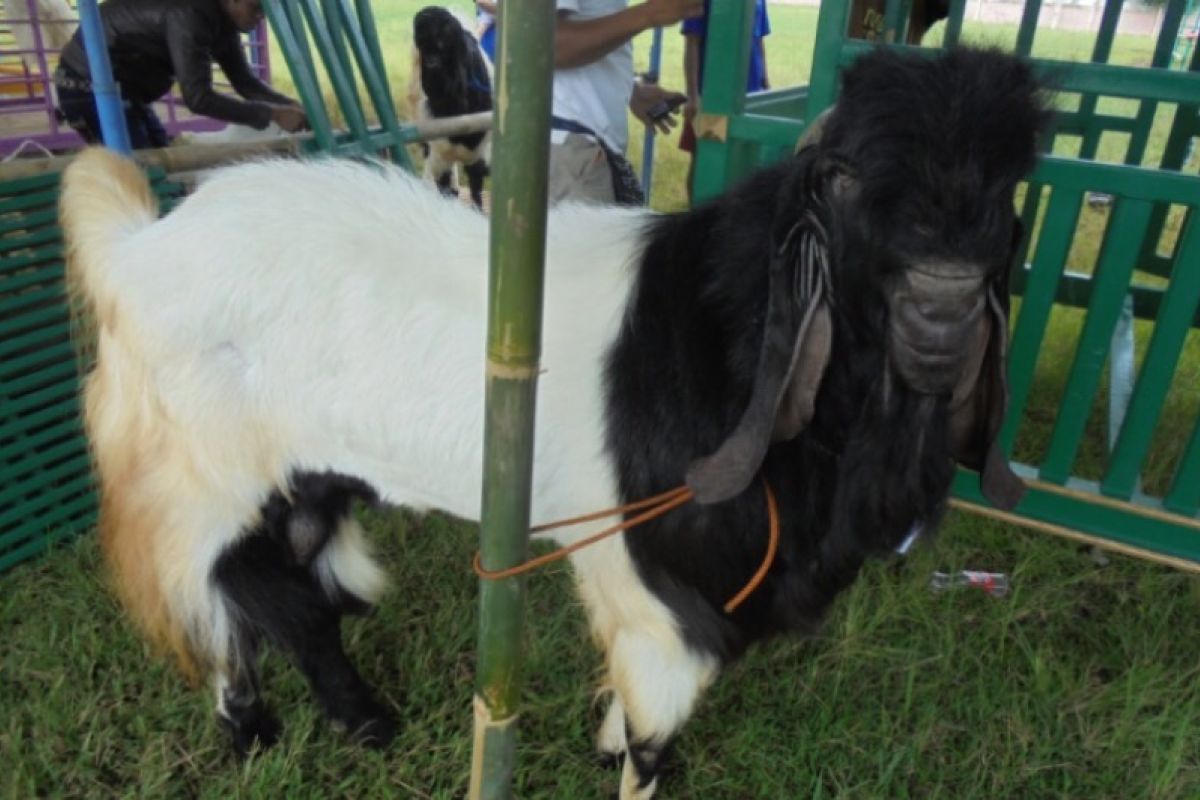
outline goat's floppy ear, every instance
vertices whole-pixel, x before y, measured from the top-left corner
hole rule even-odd
[[[981,319],[968,365],[952,396],[950,426],[953,455],[958,462],[979,472],[982,493],[994,505],[1003,509],[1012,509],[1024,495],[1026,486],[1013,472],[999,442],[999,433],[1007,410],[1008,396],[1007,369],[1009,293],[1009,273],[1005,271],[988,287],[988,312]],[[1014,254],[1021,237],[1021,228],[1018,222],[1014,235]]]
[[[735,429],[714,453],[690,463],[685,480],[699,503],[713,503],[729,499],[743,492],[756,475],[771,442],[794,438],[806,427],[813,414],[815,398],[832,349],[832,323],[829,308],[830,282],[826,232],[814,206],[819,202],[808,187],[801,184],[800,219],[786,228],[781,241],[774,241],[768,272],[768,295],[762,342],[749,403]],[[811,150],[799,156],[809,162],[818,157]]]

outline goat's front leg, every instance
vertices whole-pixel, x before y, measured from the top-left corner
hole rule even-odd
[[[472,203],[478,209],[482,210],[483,206],[482,198],[482,194],[484,179],[489,175],[489,167],[485,160],[481,159],[465,166],[465,171],[467,175]]]
[[[457,197],[457,189],[453,183],[453,163],[444,156],[437,142],[431,142],[423,171],[424,180],[432,180],[443,195],[450,197]]]
[[[649,800],[656,790],[658,777],[677,732],[690,716],[699,697],[718,672],[716,657],[696,652],[685,644],[677,629],[659,626],[653,629],[621,628],[612,640],[609,656],[610,677],[616,692],[598,739],[601,750],[616,745],[617,726],[623,721],[625,754],[619,793],[620,800]]]

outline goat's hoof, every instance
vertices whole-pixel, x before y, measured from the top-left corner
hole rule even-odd
[[[282,726],[278,719],[261,703],[256,704],[238,714],[236,719],[218,715],[219,722],[229,733],[233,750],[237,758],[245,760],[253,751],[263,752],[277,742],[281,734]]]
[[[596,758],[598,766],[603,769],[622,769],[626,755],[624,751],[612,752],[614,751],[598,751]]]
[[[346,731],[352,740],[359,744],[374,749],[382,749],[389,745],[396,735],[398,727],[395,717],[380,704],[372,702],[369,705],[365,704],[351,715],[334,719],[335,726]]]

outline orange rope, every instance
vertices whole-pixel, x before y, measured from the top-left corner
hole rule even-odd
[[[660,516],[690,501],[694,495],[685,485],[666,492],[622,506],[534,527],[531,533],[539,533],[628,512],[646,510],[642,513],[572,544],[506,569],[490,570],[483,567],[481,553],[477,552],[473,560],[474,571],[482,579],[495,580],[517,576],[558,560],[617,533],[626,531]],[[767,553],[762,563],[750,580],[724,607],[725,613],[732,613],[763,581],[776,555],[779,536],[779,519],[775,498],[769,485],[764,480],[769,520],[769,537]]]
[[[732,598],[725,604],[724,609],[727,614],[733,612],[763,581],[775,557],[778,545],[780,527],[777,507],[775,498],[770,486],[764,478],[763,483],[767,504],[769,523],[769,536],[766,556],[756,572],[745,586]]]

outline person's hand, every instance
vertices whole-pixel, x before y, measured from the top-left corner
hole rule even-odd
[[[271,107],[271,120],[286,132],[294,133],[307,127],[307,118],[303,109],[296,105],[281,105]]]
[[[630,100],[630,109],[637,119],[648,127],[653,127],[663,134],[668,134],[678,123],[675,115],[678,108],[686,102],[686,96],[679,92],[666,90],[656,84],[635,83],[633,93]]]
[[[688,97],[682,108],[682,115],[685,122],[691,124],[699,112],[699,97]]]
[[[682,20],[702,16],[704,11],[704,0],[646,0],[644,6],[651,22],[651,27],[660,27],[672,25]]]

